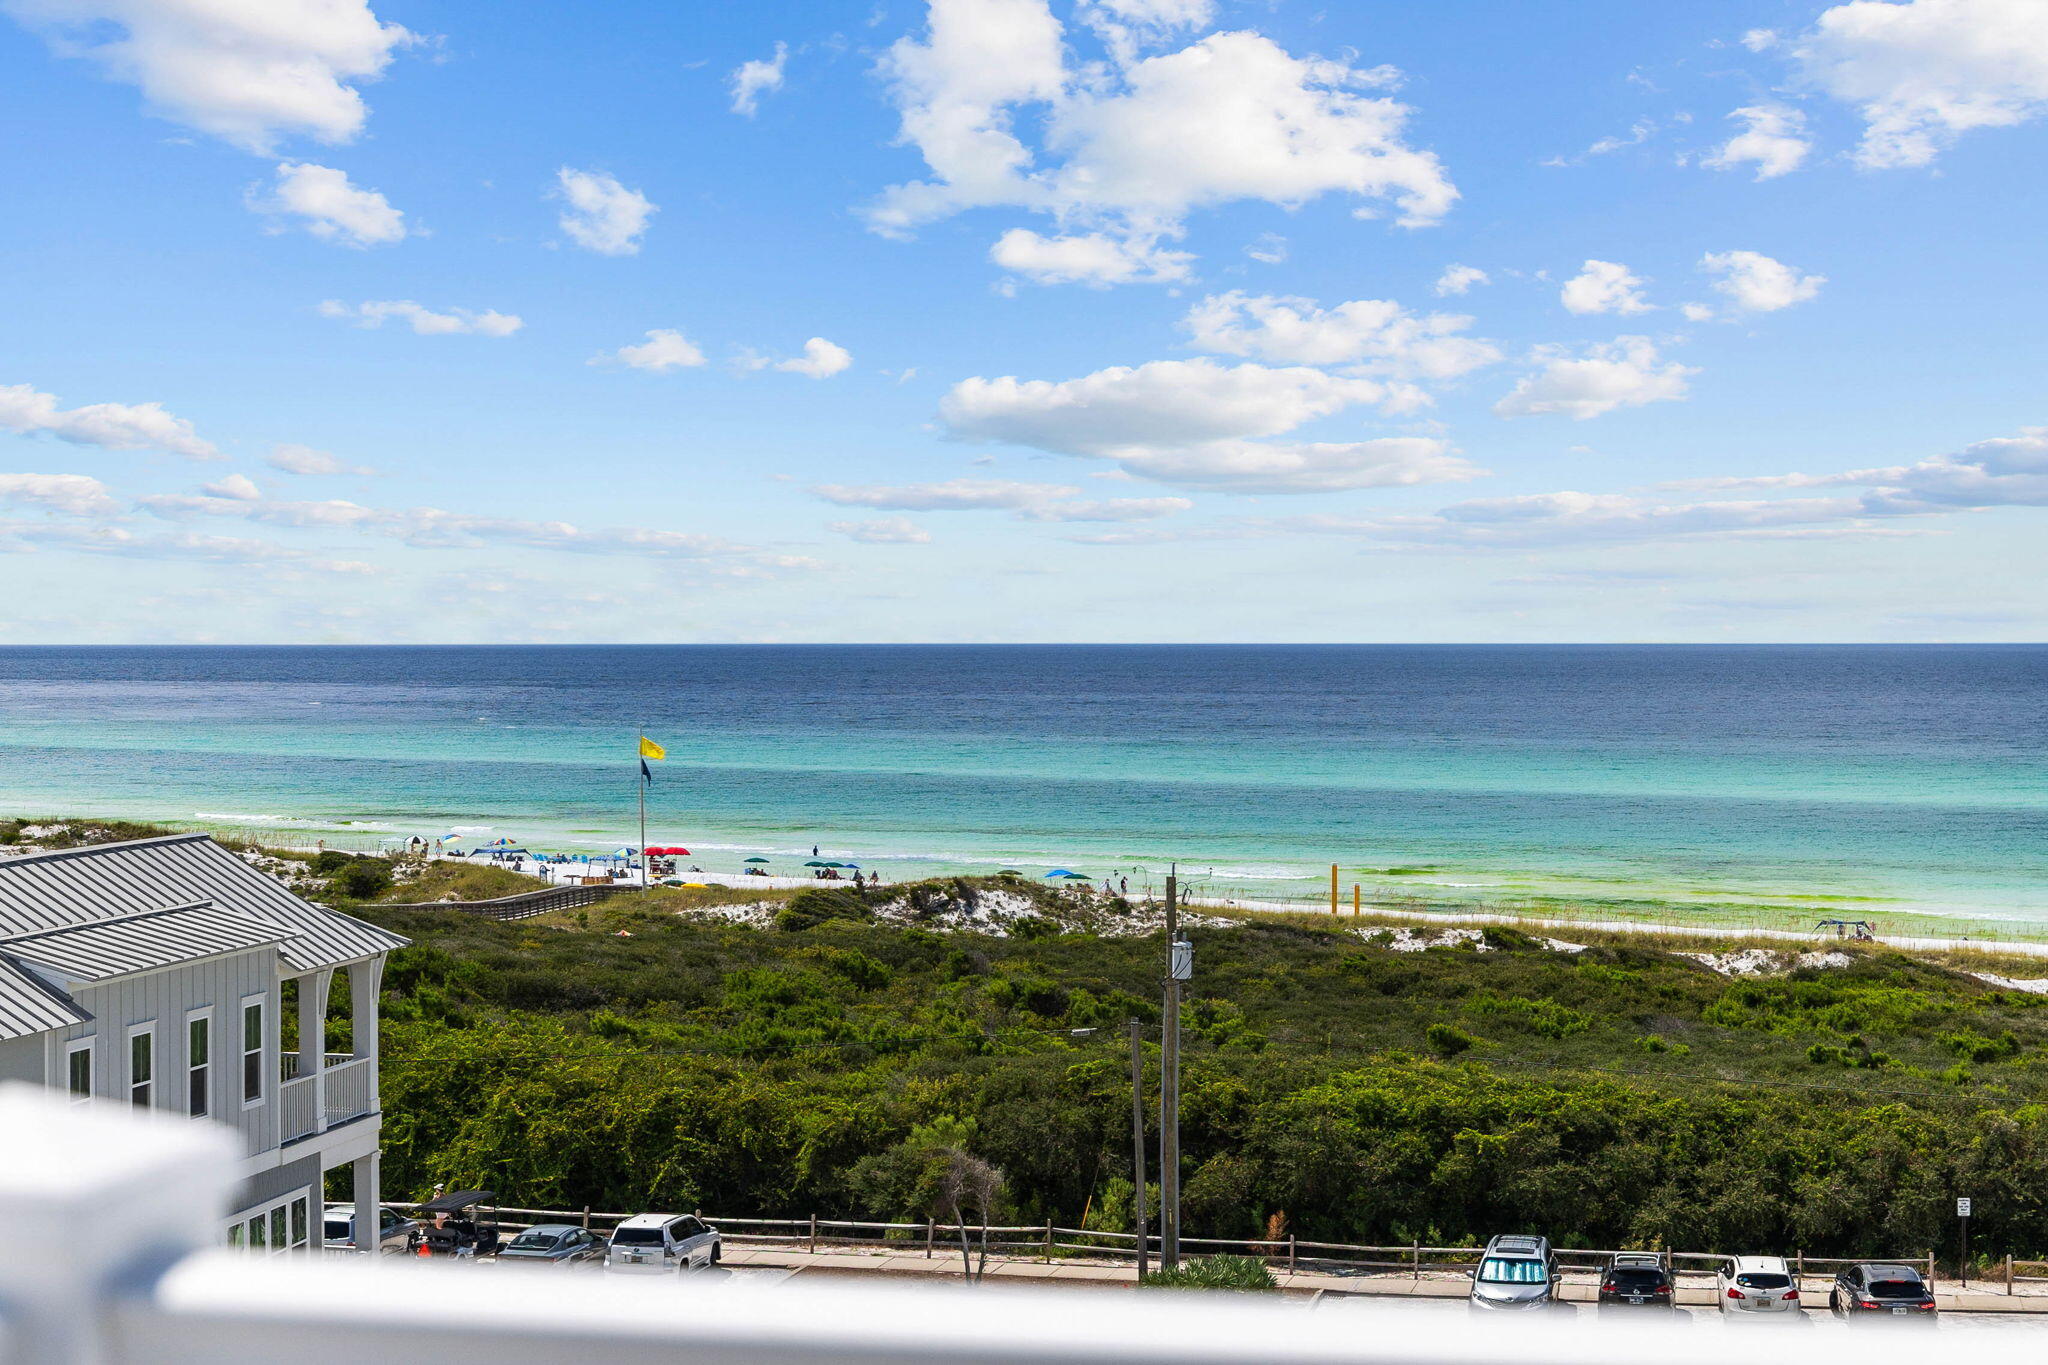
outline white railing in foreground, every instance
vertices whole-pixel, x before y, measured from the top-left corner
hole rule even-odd
[[[1744,1331],[1740,1343],[1715,1331],[1580,1317],[1538,1322],[1525,1315],[1307,1310],[1300,1303],[1050,1289],[806,1287],[699,1276],[642,1280],[457,1262],[426,1265],[403,1258],[248,1257],[213,1247],[234,1176],[237,1143],[217,1125],[111,1107],[77,1109],[42,1088],[9,1086],[0,1099],[0,1362],[9,1365],[228,1365],[249,1361],[360,1365],[373,1360],[488,1360],[494,1365],[558,1365],[566,1359],[687,1360],[693,1365],[827,1365],[828,1361],[918,1365],[1486,1365],[1636,1365],[1649,1358],[1666,1365],[1828,1365],[1924,1365],[1932,1343],[1911,1329],[1845,1333]],[[2022,1331],[1977,1334],[1970,1342],[1971,1365],[2036,1365],[2037,1338]]]

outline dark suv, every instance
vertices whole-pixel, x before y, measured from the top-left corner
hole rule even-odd
[[[1620,1253],[1603,1274],[1599,1284],[1597,1302],[1600,1307],[1638,1307],[1671,1309],[1674,1305],[1674,1287],[1671,1277],[1662,1265],[1660,1257],[1647,1253]]]
[[[1911,1318],[1931,1319],[1936,1311],[1936,1304],[1930,1287],[1913,1268],[1898,1264],[1867,1263],[1849,1266],[1839,1273],[1830,1292],[1829,1305],[1831,1311],[1846,1316],[1877,1314]]]

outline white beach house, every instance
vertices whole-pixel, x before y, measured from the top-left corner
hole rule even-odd
[[[239,1180],[221,1241],[274,1253],[321,1246],[323,1182],[328,1171],[349,1164],[359,1229],[378,1227],[380,1115],[376,1019],[383,959],[407,940],[303,899],[204,835],[192,834],[0,858],[0,1081],[28,1081],[69,1093],[75,1103],[143,1106],[225,1125],[239,1133]],[[347,990],[353,1052],[326,1052],[329,990]],[[282,1051],[286,982],[295,982],[296,1049]]]

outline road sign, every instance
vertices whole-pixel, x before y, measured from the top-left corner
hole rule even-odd
[[[1972,1210],[1972,1199],[1967,1197],[1959,1197],[1956,1201],[1956,1208],[1957,1216],[1961,1218],[1967,1218],[1971,1216]]]

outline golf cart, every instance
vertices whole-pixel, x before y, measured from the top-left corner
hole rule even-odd
[[[495,1193],[487,1191],[469,1190],[449,1192],[419,1206],[416,1214],[420,1225],[408,1236],[407,1253],[427,1257],[452,1257],[470,1259],[496,1255],[500,1242]]]

